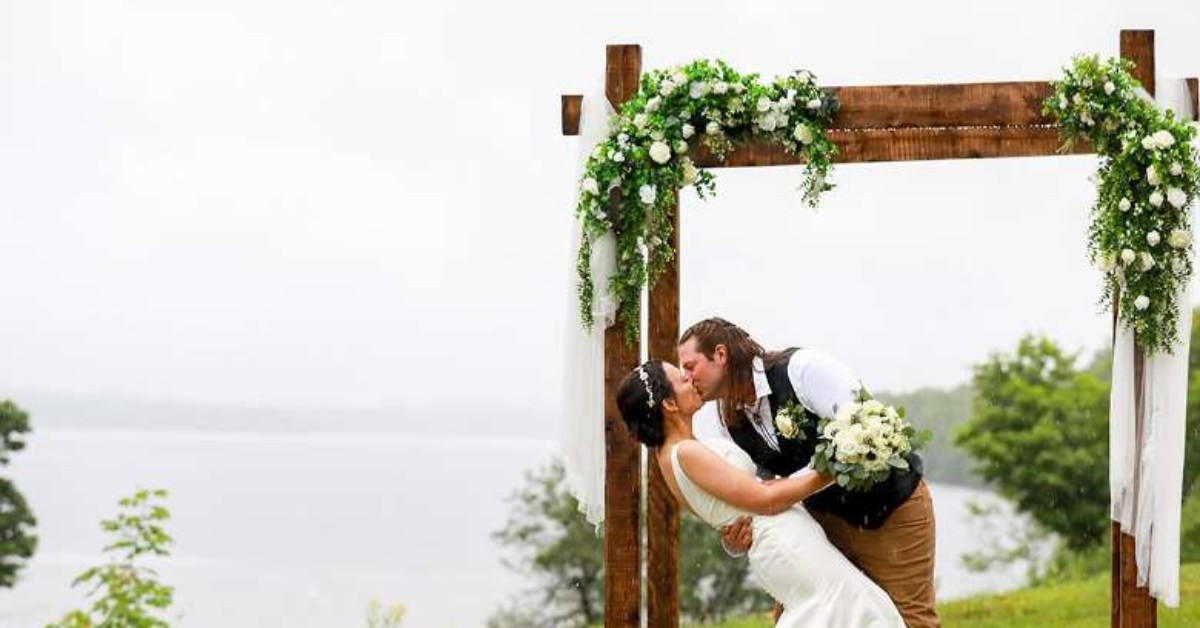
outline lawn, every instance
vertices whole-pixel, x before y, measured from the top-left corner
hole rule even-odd
[[[1110,625],[1110,578],[1105,574],[1087,580],[1039,588],[1021,590],[998,595],[979,596],[946,602],[940,605],[940,613],[945,627],[967,626],[981,628],[1045,628],[1106,627]],[[1163,628],[1181,628],[1187,626],[1200,626],[1200,563],[1183,565],[1181,572],[1181,603],[1179,609],[1168,609],[1159,605],[1159,626]],[[765,616],[744,618],[714,625],[713,628],[771,628],[770,618]]]

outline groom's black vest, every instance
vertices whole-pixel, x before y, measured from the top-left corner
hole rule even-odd
[[[876,485],[866,492],[851,492],[835,484],[805,500],[805,506],[811,510],[827,512],[837,515],[853,525],[869,529],[879,528],[893,511],[907,500],[917,487],[923,475],[923,462],[917,454],[912,453],[907,456],[911,469],[908,473],[896,472],[886,481]],[[776,430],[779,452],[772,448],[746,418],[740,417],[728,428],[733,440],[748,453],[757,465],[779,476],[787,476],[807,466],[811,461],[817,441],[819,419],[805,408],[809,420],[805,429],[806,437],[803,441],[784,438],[772,424],[769,429]],[[773,418],[789,401],[803,409],[788,376],[788,363],[797,349],[792,348],[782,353],[780,359],[765,365],[765,374],[771,389],[768,400]]]

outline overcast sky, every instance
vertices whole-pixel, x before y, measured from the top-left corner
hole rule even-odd
[[[437,402],[558,407],[561,339],[573,254],[569,249],[576,140],[559,136],[558,94],[588,91],[602,71],[605,43],[642,43],[646,69],[710,56],[769,76],[808,66],[828,85],[1051,79],[1079,51],[1115,55],[1121,27],[1156,27],[1160,76],[1200,75],[1200,10],[1194,3],[1105,1],[881,2],[654,3],[617,1],[578,6],[480,2],[73,2],[0,0],[0,287],[0,388],[103,392],[227,403],[293,406],[426,406]],[[1104,344],[1109,324],[1097,306],[1099,274],[1085,264],[1085,239],[1093,157],[840,166],[818,213],[800,204],[798,167],[718,172],[719,197],[705,204],[684,194],[682,314],[686,323],[715,313],[740,322],[769,346],[818,346],[844,358],[877,390],[955,384],[968,378],[970,364],[1036,330],[1088,352]]]

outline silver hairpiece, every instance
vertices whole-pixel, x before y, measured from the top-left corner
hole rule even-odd
[[[655,404],[653,392],[652,392],[649,380],[649,374],[644,370],[642,366],[639,366],[635,368],[645,388],[648,398],[647,405],[651,408],[653,408]]]

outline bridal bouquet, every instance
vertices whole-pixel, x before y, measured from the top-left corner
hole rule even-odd
[[[865,491],[886,480],[894,473],[906,473],[911,470],[906,455],[923,444],[928,437],[928,433],[918,433],[904,418],[904,411],[871,399],[865,399],[838,408],[833,418],[820,420],[818,441],[813,458],[813,467],[818,471],[834,475],[839,486],[854,491]]]

